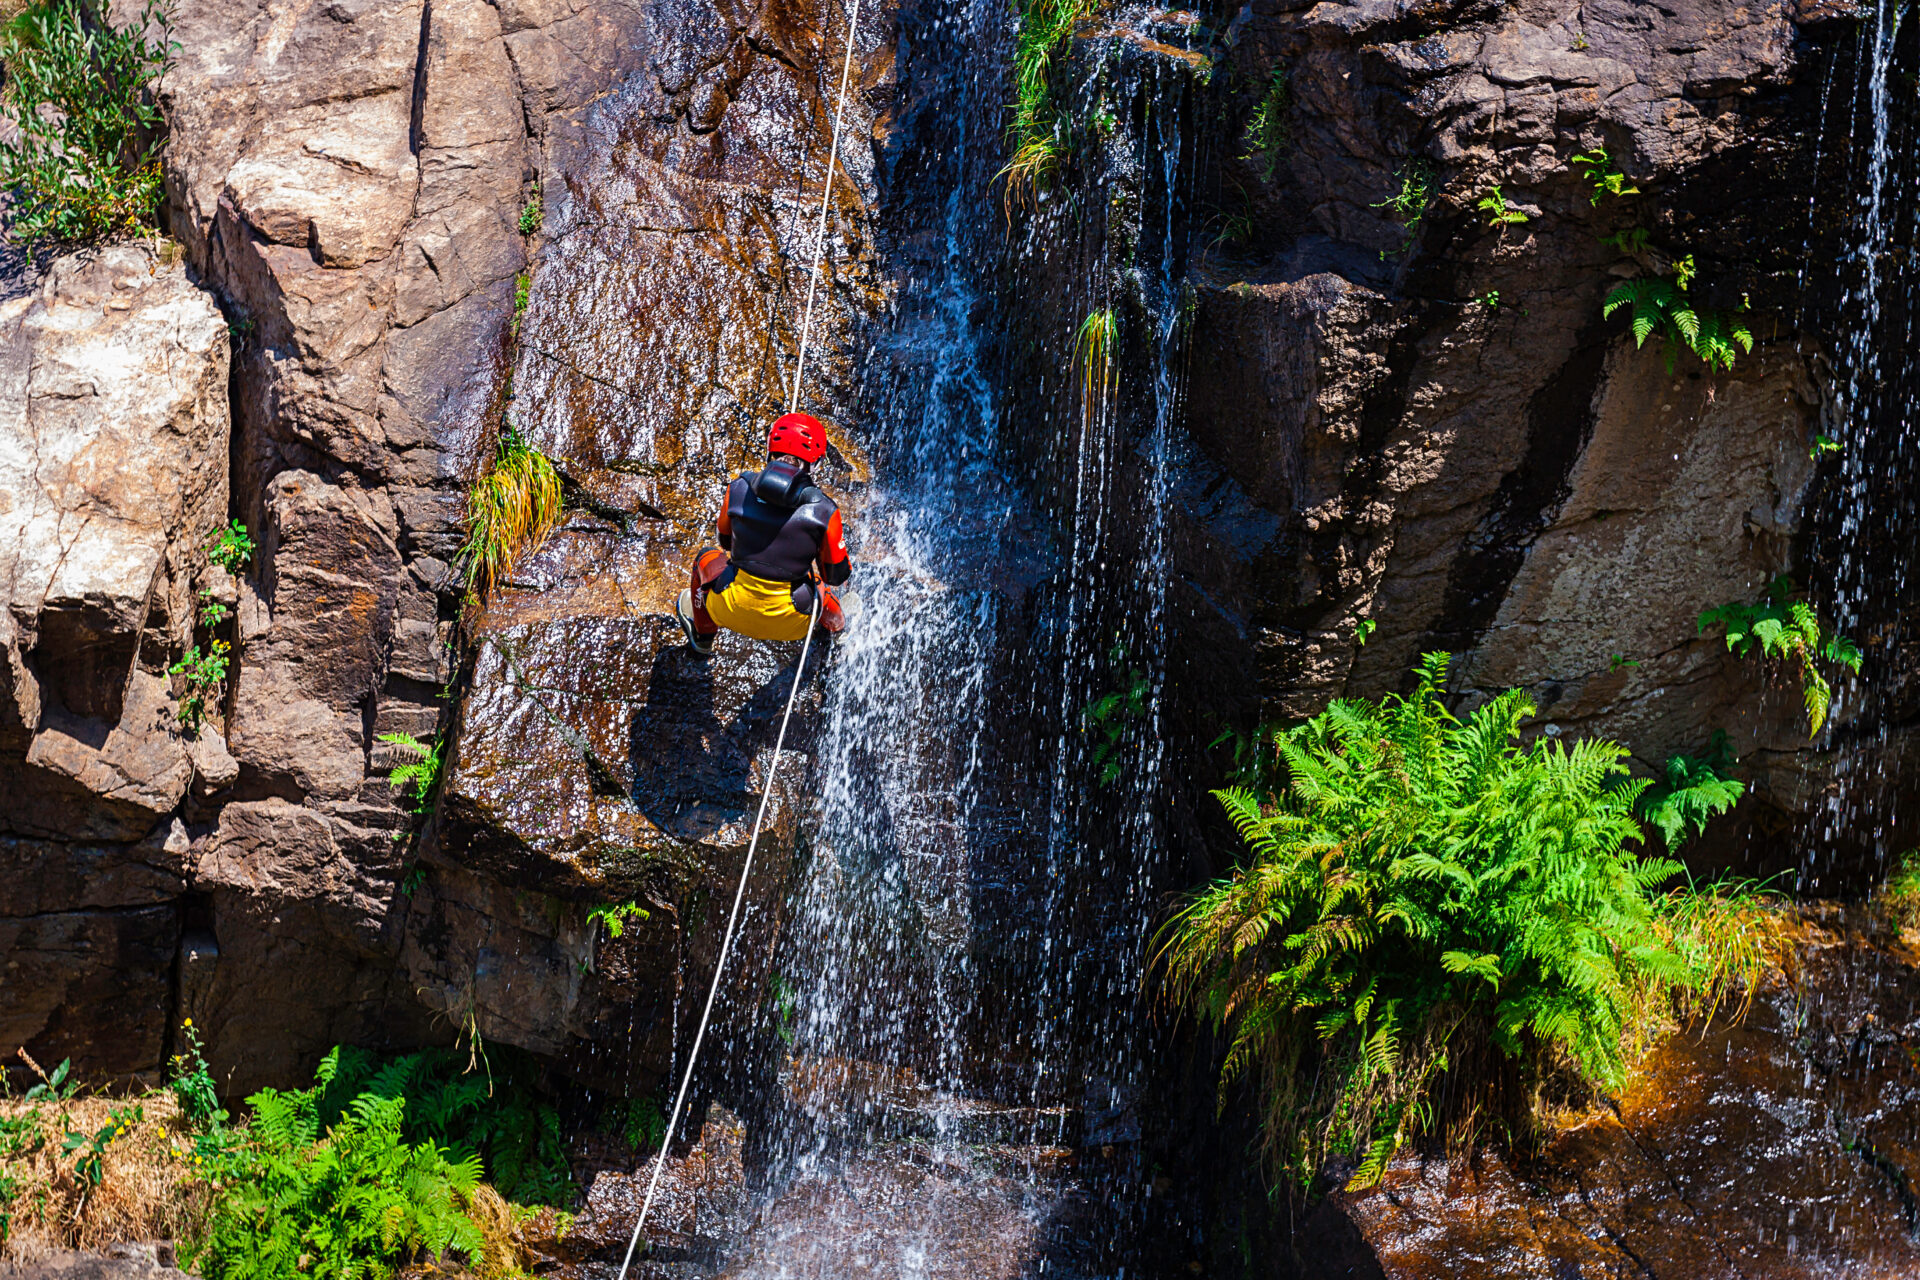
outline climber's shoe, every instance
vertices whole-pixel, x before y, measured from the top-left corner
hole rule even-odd
[[[696,628],[693,613],[692,593],[690,589],[683,589],[675,601],[675,615],[685,635],[688,644],[696,654],[704,656],[711,654],[714,636],[702,636]]]

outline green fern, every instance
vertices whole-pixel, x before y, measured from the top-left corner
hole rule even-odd
[[[1596,147],[1591,151],[1574,155],[1569,164],[1579,167],[1592,185],[1590,203],[1597,206],[1603,197],[1610,196],[1618,197],[1639,193],[1639,189],[1628,184],[1626,177],[1615,165],[1605,147]]]
[[[430,812],[433,793],[438,785],[443,766],[442,749],[438,742],[423,742],[406,733],[380,734],[378,740],[396,748],[396,753],[409,757],[389,770],[387,779],[392,792],[400,797],[417,816]]]
[[[1335,703],[1305,724],[1272,735],[1287,781],[1276,795],[1233,789],[1216,793],[1249,849],[1235,873],[1196,894],[1162,931],[1159,955],[1170,997],[1227,1036],[1221,1090],[1250,1077],[1262,1099],[1265,1138],[1274,1160],[1307,1181],[1336,1153],[1360,1153],[1349,1186],[1373,1182],[1407,1136],[1437,1124],[1428,1094],[1443,1072],[1461,1071],[1447,1091],[1450,1132],[1472,1134],[1529,1106],[1534,1084],[1557,1061],[1601,1088],[1619,1084],[1626,1067],[1622,1038],[1635,1017],[1667,991],[1708,981],[1663,935],[1649,894],[1680,867],[1631,849],[1644,837],[1633,810],[1649,783],[1627,778],[1623,747],[1602,741],[1520,743],[1521,726],[1535,708],[1518,690],[1502,694],[1460,721],[1440,702],[1450,659],[1434,653],[1422,660],[1411,696]]]
[[[482,1168],[478,1155],[456,1160],[432,1141],[411,1145],[402,1138],[406,1098],[363,1093],[351,1100],[340,1119],[321,1132],[319,1098],[338,1068],[338,1049],[324,1061],[313,1089],[288,1092],[266,1089],[247,1100],[253,1109],[251,1168],[233,1182],[211,1216],[205,1240],[193,1252],[193,1264],[209,1280],[284,1280],[312,1276],[384,1279],[409,1260],[436,1257],[451,1249],[477,1259],[485,1249],[481,1230],[463,1209],[480,1183]]]
[[[1505,196],[1501,184],[1495,184],[1488,195],[1481,198],[1475,207],[1485,214],[1489,227],[1502,227],[1530,222],[1529,216],[1511,204]]]
[[[1667,760],[1662,778],[1641,795],[1639,816],[1660,831],[1668,851],[1677,851],[1687,838],[1700,834],[1712,817],[1730,810],[1744,792],[1744,786],[1725,772],[1734,762],[1725,730],[1714,730],[1704,756],[1674,755]]]
[[[1810,604],[1793,598],[1792,580],[1783,574],[1772,581],[1758,603],[1733,602],[1704,611],[1697,622],[1701,635],[1717,626],[1724,629],[1728,650],[1743,657],[1757,651],[1764,656],[1797,664],[1802,679],[1803,701],[1809,720],[1809,737],[1817,736],[1824,724],[1831,704],[1831,688],[1820,664],[1858,674],[1863,654],[1852,640],[1825,627]]]
[[[1610,291],[1603,303],[1603,319],[1624,308],[1629,311],[1637,349],[1650,337],[1660,337],[1666,344],[1667,371],[1673,374],[1677,350],[1688,349],[1715,371],[1731,370],[1739,354],[1751,352],[1754,344],[1750,327],[1741,317],[1748,309],[1746,302],[1737,310],[1695,307],[1686,291],[1696,272],[1691,254],[1674,263],[1674,277],[1645,277],[1624,282]]]

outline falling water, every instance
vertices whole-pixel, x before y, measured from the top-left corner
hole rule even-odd
[[[1179,402],[1182,69],[1099,64],[1076,92],[1120,94],[1139,112],[1100,152],[1091,191],[1045,197],[1029,216],[997,207],[1010,14],[1002,0],[950,0],[908,34],[918,62],[903,70],[933,82],[892,173],[904,198],[892,243],[937,249],[899,254],[897,302],[871,342],[860,417],[877,480],[858,502],[854,623],[834,644],[814,751],[820,802],[810,860],[777,965],[797,1002],[765,1205],[730,1274],[759,1276],[1125,1273],[1120,1241],[1073,1241],[1072,1219],[1119,1184],[1138,1146],[1139,1012],[1147,931],[1159,885],[1167,544],[1164,491]],[[1068,359],[1080,317],[1105,305],[1122,318],[1111,394],[1084,390]],[[1135,217],[1117,238],[1099,212],[1126,199]],[[1116,1223],[1126,1209],[1103,1201],[1090,1212]]]
[[[1843,292],[1830,305],[1835,394],[1830,431],[1842,450],[1824,505],[1831,509],[1816,542],[1816,562],[1830,568],[1829,592],[1836,628],[1863,643],[1863,672],[1836,691],[1836,785],[1827,795],[1803,872],[1804,888],[1818,891],[1835,867],[1865,861],[1867,871],[1883,870],[1897,835],[1885,825],[1899,747],[1889,732],[1911,713],[1910,698],[1893,684],[1899,650],[1911,641],[1904,622],[1910,614],[1914,549],[1920,530],[1915,507],[1916,447],[1913,397],[1920,388],[1920,354],[1912,324],[1920,275],[1910,257],[1920,225],[1914,159],[1914,31],[1901,0],[1880,0],[1839,56],[1850,57],[1853,77],[1844,135],[1835,147],[1837,175],[1820,174],[1814,205],[1846,202],[1840,223]]]

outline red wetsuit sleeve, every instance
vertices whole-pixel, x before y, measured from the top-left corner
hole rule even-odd
[[[847,581],[850,575],[850,561],[845,544],[841,515],[836,508],[829,519],[822,539],[818,556],[822,580],[829,586],[837,586]]]
[[[731,552],[732,542],[732,533],[730,517],[730,485],[729,490],[723,492],[717,523],[718,540],[721,547]]]

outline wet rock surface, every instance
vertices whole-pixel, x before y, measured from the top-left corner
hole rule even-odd
[[[1359,1232],[1383,1277],[1501,1276],[1742,1277],[1907,1276],[1920,1267],[1911,1185],[1920,1126],[1920,1084],[1914,1046],[1920,1031],[1920,951],[1863,912],[1835,908],[1805,921],[1797,980],[1763,994],[1744,1023],[1681,1032],[1655,1050],[1615,1106],[1565,1127],[1535,1160],[1488,1156],[1458,1168],[1441,1159],[1402,1158],[1375,1190],[1331,1199]]]

